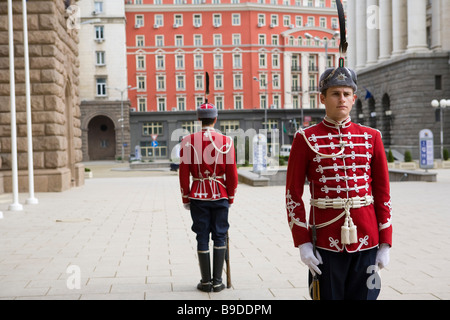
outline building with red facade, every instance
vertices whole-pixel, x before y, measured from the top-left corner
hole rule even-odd
[[[125,0],[128,84],[137,89],[128,91],[131,107],[130,123],[131,145],[140,145],[143,157],[169,158],[171,148],[179,141],[172,141],[171,132],[179,127],[191,131],[196,107],[205,101],[206,71],[209,75],[209,91],[208,100],[219,108],[219,122],[217,128],[222,130],[231,129],[279,129],[281,133],[280,141],[272,141],[269,134],[269,145],[274,146],[290,142],[297,126],[312,124],[323,116],[324,110],[319,101],[318,83],[320,75],[327,67],[335,66],[338,60],[339,28],[335,1],[329,0],[161,0]]]

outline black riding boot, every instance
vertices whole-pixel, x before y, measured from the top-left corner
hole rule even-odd
[[[214,292],[218,292],[222,291],[225,287],[225,286],[222,282],[222,274],[226,251],[226,247],[214,247],[213,256],[213,284],[212,284]]]
[[[211,277],[210,255],[209,251],[198,251],[198,256],[200,269],[202,278],[197,286],[197,290],[198,289],[205,292],[209,292],[212,290]]]

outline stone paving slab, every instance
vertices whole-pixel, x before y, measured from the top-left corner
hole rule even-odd
[[[191,215],[182,207],[177,174],[166,170],[133,172],[118,169],[120,164],[89,163],[95,178],[87,179],[85,185],[62,193],[37,193],[38,205],[24,205],[24,210],[19,212],[7,211],[12,194],[0,194],[0,209],[5,217],[0,220],[0,299],[42,299],[91,300],[95,299],[170,300],[309,300],[307,285],[307,268],[300,260],[298,249],[294,248],[284,207],[284,186],[256,188],[241,183],[230,213],[230,250],[233,287],[218,293],[203,293],[195,289],[200,276],[197,262],[195,236],[191,230]],[[381,272],[382,282],[381,300],[446,300],[450,298],[450,260],[449,249],[450,214],[446,204],[450,189],[450,170],[438,170],[438,183],[414,182],[392,183],[394,238],[390,265]],[[20,194],[20,199],[23,204],[28,195]]]

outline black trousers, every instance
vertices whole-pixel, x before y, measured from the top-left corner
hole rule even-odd
[[[197,246],[198,251],[209,251],[209,245],[210,233],[215,247],[222,247],[226,246],[226,237],[229,227],[228,218],[229,204],[227,199],[225,199],[214,201],[203,201],[190,199],[190,209],[193,222],[192,229],[196,234]]]
[[[379,294],[381,284],[379,276],[375,271],[375,263],[377,248],[353,253],[343,252],[333,252],[321,249],[317,249],[324,263],[319,265],[319,268],[323,274],[318,276],[319,280],[320,294],[321,300],[376,300]],[[312,278],[311,273],[309,271],[309,283],[311,288]]]

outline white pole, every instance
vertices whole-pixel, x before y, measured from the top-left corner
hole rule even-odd
[[[34,195],[34,173],[33,154],[32,131],[31,105],[30,90],[30,74],[28,42],[27,12],[26,0],[22,0],[23,12],[23,20],[24,50],[25,70],[26,104],[27,133],[28,164],[29,191],[29,197],[26,201],[27,204],[37,204],[38,202]]]
[[[15,88],[14,50],[13,29],[13,17],[12,0],[8,0],[8,18],[9,40],[10,83],[11,124],[11,155],[12,177],[12,181],[13,203],[9,206],[9,210],[14,211],[19,211],[23,210],[23,206],[18,202],[18,175],[17,152],[17,139],[16,116]]]

